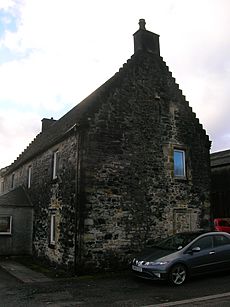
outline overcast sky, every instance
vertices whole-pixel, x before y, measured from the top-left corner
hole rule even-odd
[[[41,118],[53,118],[58,119],[118,71],[121,66],[133,55],[133,33],[139,28],[138,22],[141,17],[145,19],[147,29],[160,35],[160,45],[161,53],[169,68],[197,116],[209,135],[212,142],[212,152],[230,148],[230,84],[230,0],[83,0],[0,0],[0,168],[11,164],[41,130]]]

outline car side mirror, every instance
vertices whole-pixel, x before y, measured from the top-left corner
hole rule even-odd
[[[189,254],[193,254],[194,253],[200,252],[201,248],[197,246],[198,247],[195,247],[188,251]]]

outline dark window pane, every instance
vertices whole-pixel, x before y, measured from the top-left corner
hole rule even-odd
[[[1,216],[0,219],[0,234],[10,234],[11,232],[11,221],[12,217],[8,216]]]
[[[215,246],[219,246],[223,245],[230,244],[230,239],[225,236],[221,235],[218,235],[214,236],[214,244]]]
[[[195,247],[200,247],[201,250],[206,249],[212,248],[213,246],[212,241],[212,237],[210,236],[206,236],[208,237],[204,237],[195,242],[191,248],[191,249]]]

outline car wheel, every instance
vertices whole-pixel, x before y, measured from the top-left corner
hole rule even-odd
[[[187,277],[187,271],[186,267],[182,264],[175,264],[171,269],[169,273],[169,281],[171,285],[176,286],[182,285],[185,281]]]

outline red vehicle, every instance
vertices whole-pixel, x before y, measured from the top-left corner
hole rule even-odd
[[[214,228],[216,231],[220,231],[230,233],[230,218],[217,218],[215,219],[214,220]]]

